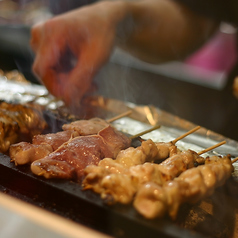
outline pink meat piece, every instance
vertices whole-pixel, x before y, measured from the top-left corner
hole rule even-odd
[[[81,180],[85,167],[89,165],[97,165],[101,159],[107,157],[114,158],[120,150],[130,147],[130,139],[122,133],[117,131],[113,127],[109,126],[100,131],[98,135],[82,136],[76,137],[72,139],[65,143],[55,151],[51,153],[47,156],[43,158],[33,162],[31,165],[31,169],[34,174],[43,176],[46,178],[59,178],[68,179]]]

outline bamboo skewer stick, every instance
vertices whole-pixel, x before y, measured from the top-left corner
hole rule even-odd
[[[226,141],[221,141],[223,142],[217,143],[217,144],[207,148],[197,153],[199,155],[200,155],[212,150],[213,149],[214,149],[226,143]]]
[[[129,110],[116,116],[107,120],[105,120],[109,123],[110,123],[114,121],[123,117],[127,116],[132,113],[132,110]]]
[[[174,144],[178,141],[189,135],[193,133],[202,127],[198,126],[194,128],[180,136],[173,140],[172,143]],[[138,134],[134,136],[133,135],[133,139],[137,137],[142,136]],[[146,133],[140,132],[143,133],[142,135],[147,133],[149,132],[144,132]],[[140,140],[143,141],[143,139]],[[157,129],[156,127],[155,129]]]
[[[157,125],[153,126],[153,127],[149,129],[139,133],[129,137],[131,138],[129,139],[134,139],[148,133],[161,127],[160,125]]]
[[[231,161],[233,162],[231,163],[236,163],[234,162],[238,161],[238,157],[237,157]]]
[[[172,143],[174,144],[178,141],[193,133],[202,127],[198,126],[194,128],[180,136],[173,140]]]
[[[156,125],[151,128],[134,135],[129,137],[131,140],[136,138],[153,131],[160,128],[162,126],[158,125]],[[196,131],[201,128],[200,126],[196,126],[196,127],[192,129],[180,136],[173,140],[172,141],[173,144],[177,143],[178,141],[195,132]],[[207,148],[199,152],[198,151],[198,155],[200,155],[212,150],[226,143],[226,141],[221,141],[223,142],[217,143],[217,144]],[[132,113],[132,110],[129,110],[116,116],[112,118],[107,120],[108,123],[110,123],[116,120],[126,116]],[[237,161],[238,159],[238,157],[231,162],[233,163]]]

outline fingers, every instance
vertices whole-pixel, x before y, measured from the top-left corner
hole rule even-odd
[[[36,54],[35,60],[32,68],[35,73],[47,88],[51,94],[64,100],[67,105],[79,105],[81,99],[91,88],[93,77],[102,65],[108,60],[111,50],[113,42],[113,35],[103,33],[99,30],[90,22],[89,26],[85,27],[79,27],[80,24],[76,25],[74,21],[64,21],[68,19],[57,18],[43,24],[35,25],[32,29],[31,45]],[[72,58],[74,63],[69,62]],[[70,50],[69,54],[66,53]]]
[[[41,25],[38,25],[34,26],[31,30],[31,36],[30,43],[31,47],[35,53],[37,51],[41,37],[42,31],[42,27]]]
[[[32,68],[33,71],[41,82],[48,88],[48,86],[51,92],[52,90],[51,88],[54,83],[56,85],[57,75],[56,69],[62,54],[64,50],[66,45],[65,38],[58,36],[57,32],[52,32],[52,28],[45,25],[40,24],[33,28],[32,31],[31,45],[36,54]],[[54,34],[54,37],[51,35]]]
[[[63,78],[65,79],[61,78],[62,87],[64,84],[64,89],[62,95],[63,99],[67,105],[71,106],[80,104],[81,100],[86,93],[90,90],[92,83],[93,78],[95,74],[95,72],[89,67],[82,67],[82,65],[77,65],[71,72],[69,75],[64,75],[67,77]]]
[[[91,41],[90,44],[82,44],[80,50],[80,55],[78,55],[77,63],[68,75],[66,75],[65,80],[61,81],[61,85],[65,84],[64,87],[64,91],[62,95],[63,99],[67,105],[79,105],[81,100],[84,95],[91,91],[92,87],[92,82],[94,77],[103,64],[107,61],[110,55],[110,49],[107,44],[107,46],[103,48],[108,50],[102,50],[103,44],[98,45],[98,41],[94,42]]]

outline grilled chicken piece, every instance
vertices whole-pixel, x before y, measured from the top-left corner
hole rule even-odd
[[[93,165],[87,166],[84,171],[85,177],[82,184],[83,184],[84,189],[91,189],[100,194],[102,199],[106,199],[106,202],[111,204],[116,202],[123,203],[130,203],[133,199],[135,194],[142,184],[149,182],[153,182],[159,185],[163,185],[167,181],[173,179],[184,171],[193,167],[196,165],[198,160],[204,162],[204,158],[203,158],[193,151],[191,150],[181,152],[170,157],[161,163],[157,164],[149,162],[141,163],[152,158],[152,162],[156,157],[150,155],[155,155],[152,150],[151,154],[147,151],[147,156],[141,156],[142,148],[146,145],[151,145],[151,143],[144,141],[141,146],[133,150],[133,155],[141,159],[131,157],[131,164],[136,164],[134,165],[128,166],[129,163],[125,163],[118,159],[120,152],[115,160],[109,158],[105,158],[99,162],[98,166],[100,169],[95,168]],[[129,159],[130,157],[124,154],[124,157]],[[131,150],[126,149],[129,153],[131,156]],[[123,196],[120,191],[125,191]],[[146,147],[148,148],[154,149],[154,147]],[[98,174],[99,170],[100,174]]]
[[[212,194],[216,188],[224,184],[226,180],[230,177],[234,169],[231,162],[230,156],[218,157],[220,156],[213,156],[206,159],[205,165],[201,165],[195,168],[192,168],[183,172],[181,175],[173,180],[166,183],[162,186],[160,186],[152,182],[146,183],[142,185],[136,195],[134,202],[134,206],[138,212],[142,215],[147,218],[152,219],[156,217],[161,217],[168,213],[172,219],[175,219],[180,205],[186,202],[195,203],[204,198]]]
[[[163,160],[168,158],[168,157],[173,155],[177,153],[178,151],[177,147],[172,143],[170,142],[166,143],[160,142],[153,142],[150,138],[149,140],[143,141],[140,146],[136,148],[130,147],[125,150],[120,151],[116,159],[117,162],[122,164],[126,167],[130,167],[134,165],[137,165],[142,164],[146,162],[153,162],[157,160]]]

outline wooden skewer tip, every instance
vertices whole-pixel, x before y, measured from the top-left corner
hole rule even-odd
[[[200,126],[198,126],[192,129],[180,136],[173,140],[172,143],[174,144],[178,141],[193,133],[202,127]]]
[[[127,116],[132,113],[132,110],[129,110],[116,116],[107,120],[108,123],[110,123],[114,121],[123,117]]]
[[[237,157],[231,161],[233,162],[231,163],[236,163],[234,162],[238,161],[238,157]]]
[[[221,141],[223,142],[217,143],[217,144],[207,148],[208,149],[201,150],[203,151],[198,152],[198,155],[200,155],[212,150],[226,143],[226,141]]]
[[[147,130],[141,132],[137,134],[130,137],[130,139],[134,139],[148,133],[160,128],[162,126],[158,125],[156,125],[151,128]]]

